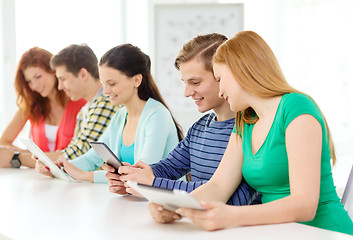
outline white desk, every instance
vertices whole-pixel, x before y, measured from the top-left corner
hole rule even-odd
[[[170,240],[203,239],[234,239],[243,240],[247,239],[266,240],[300,239],[321,240],[337,239],[341,240],[348,239],[352,240],[353,236],[320,229],[296,223],[236,228],[212,232],[208,232],[201,229],[187,220],[178,221],[173,224],[155,224],[148,213],[147,202],[131,196],[119,196],[109,192],[107,185],[103,184],[79,183],[71,183],[38,175],[33,169],[0,169],[0,234],[12,239],[144,239],[166,239]]]

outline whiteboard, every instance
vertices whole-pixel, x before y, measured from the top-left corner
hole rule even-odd
[[[179,51],[186,42],[197,35],[217,32],[226,35],[228,38],[233,36],[238,32],[243,30],[243,4],[238,3],[234,4],[218,4],[214,3],[200,4],[161,4],[153,4],[153,12],[154,34],[153,39],[154,59],[154,76],[160,91],[166,102],[185,131],[189,128],[191,124],[197,120],[202,114],[198,114],[197,107],[193,101],[184,97],[184,84],[180,79],[180,72],[174,68],[174,61]]]

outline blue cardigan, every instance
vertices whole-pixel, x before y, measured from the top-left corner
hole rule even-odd
[[[178,143],[177,131],[169,110],[165,108],[163,104],[151,98],[149,98],[144,107],[139,120],[136,132],[135,140],[134,159],[135,163],[139,160],[141,160],[148,164],[156,163],[161,159],[165,158],[168,154]],[[113,152],[118,155],[121,144],[122,135],[127,115],[127,111],[125,107],[123,107],[113,116],[109,125],[98,141],[103,142],[110,147]],[[91,148],[87,153],[71,161],[77,167],[85,171],[94,171],[94,182],[108,182],[105,176],[106,171],[102,170],[98,170],[102,165],[104,163],[100,156]]]

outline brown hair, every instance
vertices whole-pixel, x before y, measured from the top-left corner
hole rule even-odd
[[[302,93],[289,85],[284,76],[277,60],[271,49],[263,39],[257,34],[251,31],[240,32],[220,46],[213,58],[213,62],[216,63],[226,64],[230,69],[237,82],[246,90],[255,95],[262,97],[270,97],[281,96],[285,94],[295,92]],[[250,107],[241,112],[236,112],[236,131],[241,133],[242,135],[245,123],[251,124],[255,123],[258,119],[253,109]],[[328,134],[329,142],[329,146],[333,163],[336,161],[335,149],[329,128],[325,118],[322,114]]]
[[[31,67],[37,67],[41,68],[46,72],[55,75],[55,72],[51,69],[49,64],[52,54],[45,50],[38,47],[34,47],[25,52],[22,56],[18,64],[15,79],[15,88],[17,95],[17,104],[21,110],[28,114],[29,118],[34,122],[38,122],[42,116],[45,120],[49,116],[52,110],[50,106],[49,100],[47,97],[43,97],[38,93],[31,90],[28,84],[25,79],[23,72],[26,68]],[[66,95],[63,91],[58,91],[56,97],[58,101],[62,106],[66,105],[68,99]],[[55,86],[56,90],[58,86],[58,81],[55,76],[56,82]]]
[[[51,57],[50,64],[51,68],[55,70],[56,66],[65,66],[67,71],[71,73],[76,76],[81,69],[84,68],[97,80],[99,79],[98,60],[92,49],[88,46],[84,44],[80,45],[73,44],[63,49],[57,54]]]
[[[199,35],[195,37],[183,45],[183,46],[175,60],[174,65],[177,70],[180,70],[180,65],[191,60],[196,57],[200,58],[204,64],[206,70],[213,72],[212,63],[212,58],[218,47],[228,39],[225,36],[217,33],[211,33],[213,34]]]
[[[141,74],[142,76],[142,80],[140,85],[138,88],[138,94],[139,98],[146,101],[150,98],[152,98],[160,102],[170,111],[163,99],[152,77],[150,70],[151,66],[151,62],[149,56],[144,53],[137,47],[130,44],[124,44],[113,48],[106,52],[102,57],[99,64],[101,66],[105,65],[120,71],[129,77],[133,77],[134,75]],[[171,113],[174,123],[176,127],[179,140],[180,142],[183,138],[183,134],[180,125],[176,121]]]

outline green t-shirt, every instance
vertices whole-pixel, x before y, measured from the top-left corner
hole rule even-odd
[[[280,199],[290,195],[290,191],[288,165],[288,159],[285,142],[285,131],[289,124],[297,117],[304,114],[309,114],[316,118],[322,127],[322,137],[321,172],[320,195],[319,202],[315,218],[306,224],[322,228],[346,233],[353,234],[353,224],[336,193],[331,171],[329,143],[327,131],[322,114],[313,100],[306,95],[297,93],[291,93],[282,96],[273,122],[270,130],[263,144],[260,148],[257,153],[253,154],[251,148],[251,140],[254,124],[245,124],[243,136],[243,151],[244,155],[243,172],[244,177],[247,183],[262,194],[262,202],[265,203]]]

